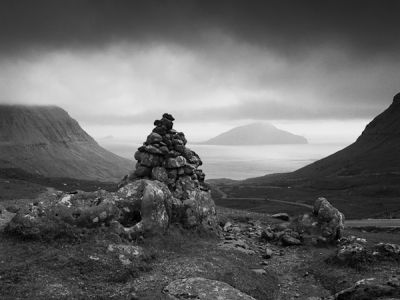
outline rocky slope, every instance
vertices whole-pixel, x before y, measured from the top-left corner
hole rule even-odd
[[[356,142],[336,153],[294,172],[292,176],[299,177],[342,176],[367,174],[383,174],[400,172],[399,168],[400,164],[400,93],[394,97],[393,102],[387,109],[370,122]]]
[[[202,143],[202,144],[217,145],[256,145],[279,144],[307,144],[307,140],[305,138],[277,128],[271,124],[265,123],[254,123],[243,126],[236,127],[213,138],[209,140]]]
[[[52,106],[32,106],[0,105],[0,168],[19,168],[31,173],[38,174],[49,177],[67,177],[91,180],[108,181],[117,181],[132,168],[133,164],[130,160],[120,157],[99,146],[97,142],[80,127],[77,121],[71,118],[66,111],[58,107]]]

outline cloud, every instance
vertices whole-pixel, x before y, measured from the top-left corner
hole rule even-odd
[[[394,1],[277,1],[210,1],[206,0],[134,1],[75,0],[67,1],[14,1],[3,0],[0,4],[0,103],[52,104],[61,106],[82,123],[92,126],[126,126],[130,124],[149,124],[164,112],[169,112],[182,122],[208,125],[224,122],[260,120],[277,120],[370,119],[387,107],[400,85],[398,73],[400,66],[400,28],[397,23],[400,1]]]
[[[172,44],[154,44],[146,46],[127,43],[122,43],[94,51],[82,50],[69,50],[45,52],[24,58],[0,60],[0,103],[55,104],[64,108],[79,120],[89,123],[122,125],[132,123],[151,122],[154,118],[167,111],[186,121],[198,122],[207,121],[251,119],[260,120],[305,119],[325,119],[371,118],[388,105],[399,84],[397,73],[400,63],[384,59],[377,59],[360,64],[355,62],[340,49],[317,48],[310,52],[308,57],[295,61],[288,60],[283,56],[256,47],[238,43],[227,36],[220,35],[218,45],[205,49],[190,49]]]
[[[255,0],[171,0],[167,1],[149,0],[71,0],[67,1],[59,0],[3,0],[0,4],[0,51],[9,55],[21,52],[30,52],[36,49],[87,48],[95,49],[119,42],[133,42],[138,44],[159,43],[174,43],[188,47],[199,47],[210,42],[213,31],[222,33],[240,42],[275,51],[295,59],[314,48],[326,45],[339,45],[354,54],[354,59],[384,55],[393,55],[397,56],[400,48],[398,19],[399,1],[393,0],[380,1],[368,0],[329,0],[325,1],[313,0],[294,1],[286,0],[275,1]]]

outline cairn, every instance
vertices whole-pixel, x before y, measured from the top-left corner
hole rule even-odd
[[[139,147],[134,156],[137,161],[135,170],[125,177],[119,185],[123,186],[129,182],[141,179],[146,179],[157,180],[166,184],[175,197],[182,199],[183,195],[179,191],[186,189],[181,186],[189,183],[195,187],[208,192],[208,186],[204,183],[205,175],[201,169],[198,169],[202,164],[200,157],[192,150],[186,147],[187,141],[183,132],[179,132],[173,129],[174,116],[165,112],[160,120],[154,120],[155,127],[149,135],[141,147]]]

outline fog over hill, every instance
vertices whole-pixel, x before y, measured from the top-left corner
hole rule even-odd
[[[280,129],[271,124],[258,122],[234,128],[202,143],[202,144],[217,145],[257,145],[280,144],[308,144],[306,138]]]
[[[106,181],[117,181],[133,167],[133,163],[127,159],[118,156],[100,147],[96,141],[81,128],[77,121],[70,117],[66,111],[56,106],[33,106],[11,105],[0,105],[0,168],[19,168],[32,173],[50,177],[67,177],[83,179]]]

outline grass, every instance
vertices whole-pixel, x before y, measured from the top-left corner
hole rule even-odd
[[[239,198],[267,198],[276,199],[293,202],[298,202],[308,204],[313,204],[318,197],[325,197],[349,219],[371,218],[375,217],[386,218],[400,216],[400,210],[399,203],[400,191],[390,189],[390,193],[378,193],[379,187],[365,187],[366,190],[359,186],[351,188],[338,189],[329,188],[321,189],[313,188],[303,185],[287,187],[283,187],[252,185],[242,185],[239,183],[225,185],[223,184],[218,186],[228,197]],[[307,210],[297,206],[291,207],[290,205],[250,200],[235,200],[222,198],[218,192],[214,191],[214,194],[217,204],[226,207],[269,213],[286,212],[292,215],[307,212]],[[371,194],[367,189],[375,191]]]

